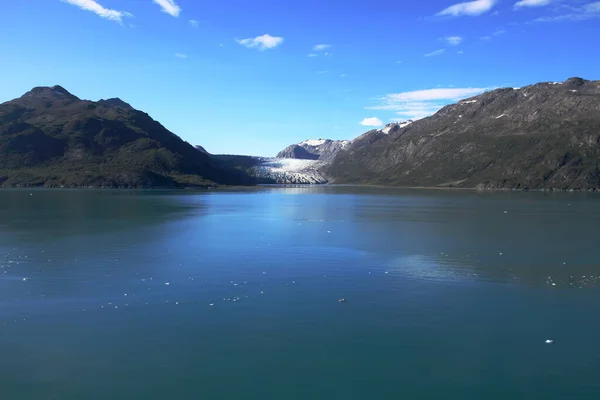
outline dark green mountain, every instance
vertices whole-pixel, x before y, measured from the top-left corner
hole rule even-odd
[[[332,164],[326,167],[326,173],[337,183],[357,183],[408,186],[445,186],[499,189],[533,189],[594,190],[600,188],[600,81],[588,81],[578,78],[572,78],[563,83],[541,83],[517,89],[509,88],[494,90],[443,108],[434,115],[405,126],[397,125],[386,132],[379,130],[367,132],[338,153]]]
[[[135,188],[158,187],[200,187],[218,184],[247,184],[253,181],[240,171],[225,167],[166,129],[144,112],[138,111],[122,100],[115,98],[96,102],[81,100],[60,86],[48,87],[37,87],[19,98],[0,105],[0,186],[91,187],[118,187]]]

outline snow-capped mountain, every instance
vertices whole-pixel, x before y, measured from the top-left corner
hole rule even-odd
[[[300,143],[289,146],[277,154],[277,158],[287,158],[307,160],[318,160],[325,163],[332,161],[336,154],[350,144],[350,141],[346,140],[314,139],[310,139]]]

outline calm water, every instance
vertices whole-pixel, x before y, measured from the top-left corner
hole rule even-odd
[[[320,188],[273,188],[224,192],[0,191],[0,399],[411,399],[424,398],[465,399],[600,399],[600,272],[600,195],[418,191],[328,187]]]

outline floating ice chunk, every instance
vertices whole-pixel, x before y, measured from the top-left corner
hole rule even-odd
[[[553,342],[553,340],[552,339],[548,339],[544,342],[547,344],[552,344]]]
[[[168,286],[170,285],[170,282],[166,282],[165,285]]]
[[[30,279],[26,277],[21,280],[25,281],[28,281]]]
[[[210,303],[209,306],[214,306],[214,303]]]

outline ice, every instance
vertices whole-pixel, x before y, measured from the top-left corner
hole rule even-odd
[[[499,119],[507,115],[505,114],[503,114],[499,116],[494,119]]]
[[[318,171],[323,164],[317,160],[290,159],[284,158],[263,158],[260,165],[254,168],[258,177],[272,179],[279,183],[304,184],[323,184],[328,182],[326,178]]]
[[[469,104],[476,103],[479,101],[477,100],[468,100],[460,102],[460,104]]]
[[[548,339],[544,342],[547,344],[552,344],[553,342],[553,340],[552,339]]]

